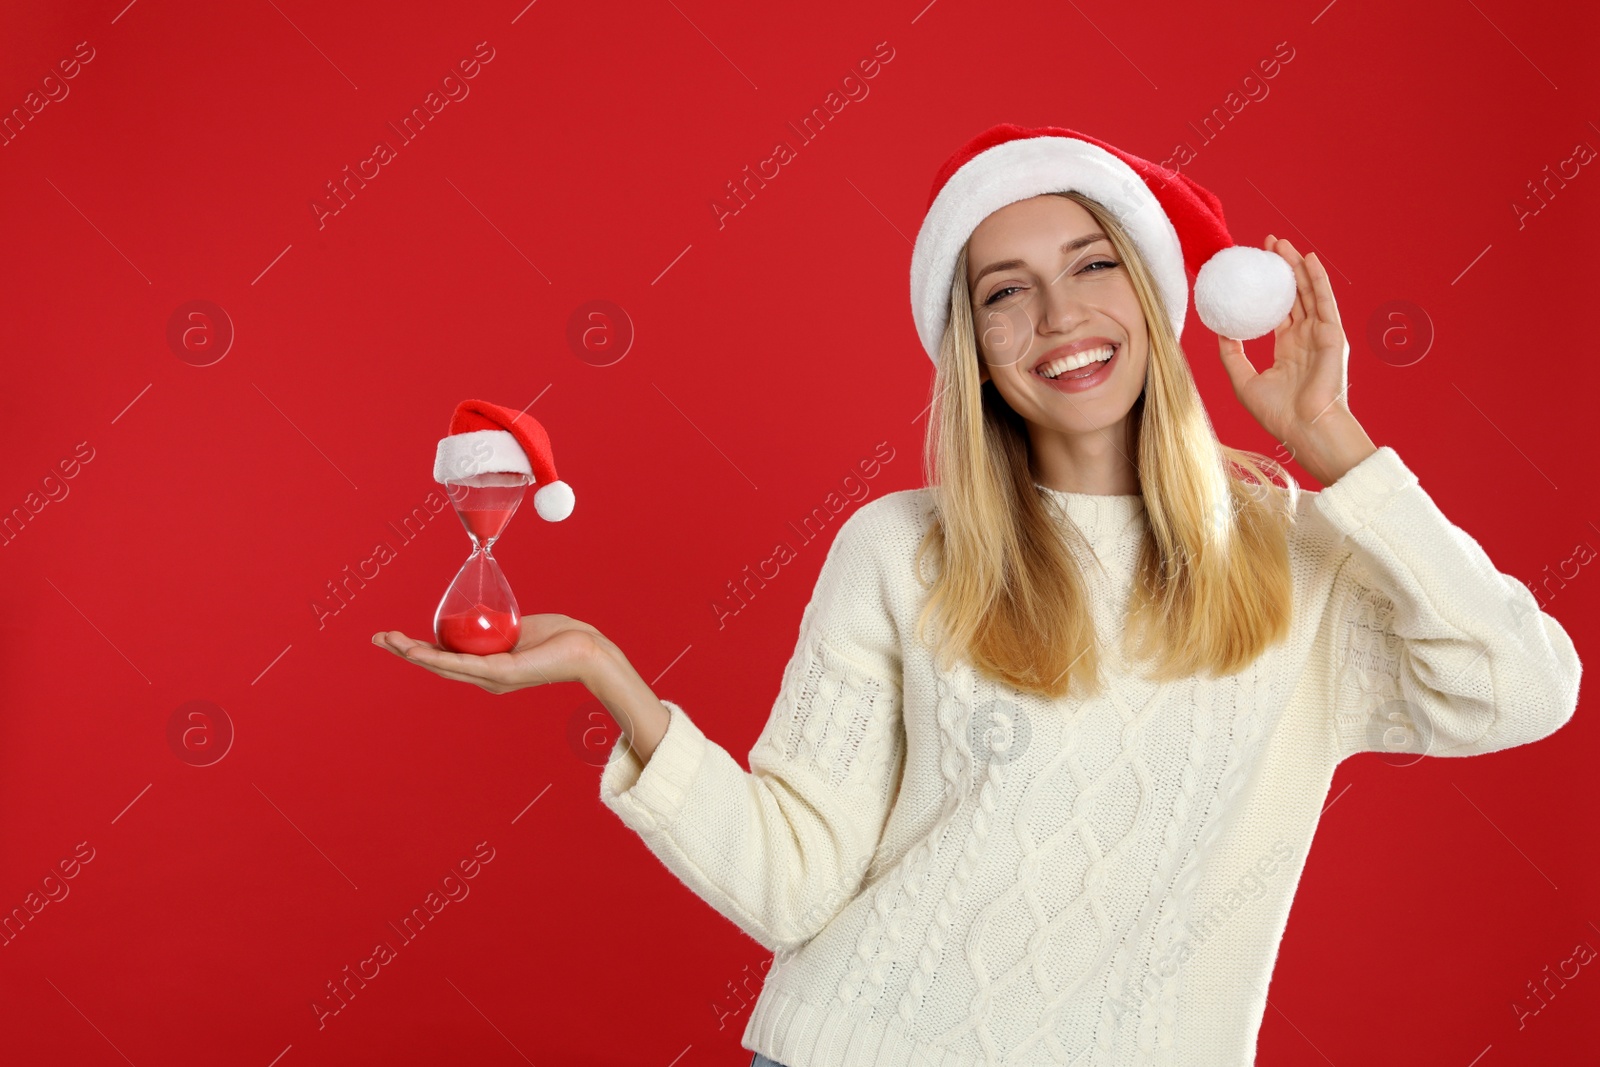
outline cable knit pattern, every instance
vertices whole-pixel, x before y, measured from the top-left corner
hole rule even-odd
[[[902,871],[875,890],[868,918],[837,994],[841,1004],[855,1003],[865,995],[874,1002],[881,996],[888,961],[899,957],[907,916],[914,907],[928,875],[928,867],[958,809],[971,766],[961,733],[967,701],[954,689],[957,683],[940,670],[935,681],[938,693],[935,709],[942,740],[938,765],[942,776],[941,809],[937,829],[926,834]],[[957,666],[957,678],[969,682],[972,672],[966,666]],[[870,984],[870,992],[864,992],[864,985]]]
[[[813,650],[791,704],[784,705],[789,712],[781,750],[776,744],[776,727],[765,740],[775,751],[768,755],[776,765],[807,761],[836,788],[843,784],[870,728],[873,706],[887,684],[871,676],[852,679],[845,664],[828,662],[833,653],[819,640]],[[876,754],[885,755],[880,747]]]
[[[875,1001],[882,995],[888,961],[898,958],[908,917],[916,907],[930,875],[930,867],[969,790],[972,773],[971,752],[964,742],[975,676],[970,666],[958,664],[952,675],[936,670],[939,698],[935,709],[941,736],[939,768],[943,778],[942,806],[936,829],[926,834],[906,865],[899,898],[892,902],[885,925],[885,937],[871,953],[867,975]],[[917,954],[917,971],[911,976],[907,997],[919,997],[932,970],[927,948]],[[948,924],[948,890],[936,904]],[[853,985],[846,1002],[860,998],[859,987]]]
[[[923,996],[934,977],[954,920],[954,909],[962,903],[966,888],[980,857],[993,820],[1005,761],[990,757],[975,808],[970,813],[970,827],[962,852],[956,861],[955,868],[935,909],[933,925],[917,958],[917,967],[900,1002],[899,1015],[908,1026],[914,1022]],[[1003,711],[990,710],[997,719],[1001,734],[998,750],[1002,754],[1009,748],[1011,720]],[[972,706],[970,674],[968,669],[969,684],[967,697],[960,706],[967,709]],[[969,755],[965,765],[970,769],[973,764]]]
[[[1108,688],[1094,697],[1048,700],[1020,692],[958,660],[946,671],[911,636],[927,592],[915,579],[913,554],[933,515],[927,490],[899,491],[864,505],[838,530],[801,620],[797,642],[746,771],[669,699],[669,728],[646,765],[620,746],[600,776],[600,797],[678,879],[777,956],[746,1025],[744,1045],[790,1067],[1040,1065],[1193,1067],[1252,1063],[1273,961],[1334,767],[1359,751],[1467,756],[1531,742],[1553,733],[1573,715],[1581,667],[1566,633],[1521,584],[1497,571],[1476,541],[1446,520],[1393,450],[1383,447],[1320,493],[1303,493],[1290,536],[1295,610],[1290,635],[1235,675],[1152,683],[1118,652],[1145,526],[1142,498],[1038,490],[1085,539],[1080,556]],[[707,706],[699,718],[740,714]]]

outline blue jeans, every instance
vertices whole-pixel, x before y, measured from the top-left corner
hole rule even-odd
[[[782,1067],[784,1066],[758,1052],[753,1055],[750,1067]]]

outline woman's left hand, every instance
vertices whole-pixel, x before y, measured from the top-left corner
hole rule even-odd
[[[1296,300],[1287,317],[1274,330],[1274,364],[1258,373],[1245,354],[1243,341],[1219,336],[1221,356],[1238,400],[1265,430],[1289,449],[1291,457],[1325,486],[1377,449],[1349,411],[1347,368],[1349,347],[1327,273],[1315,253],[1302,257],[1288,240],[1268,236],[1263,246],[1283,257],[1294,270],[1297,284]]]

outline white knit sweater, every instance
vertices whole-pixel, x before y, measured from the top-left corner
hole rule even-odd
[[[1142,498],[1046,491],[1087,535],[1103,568],[1085,558],[1109,687],[1101,697],[1050,701],[1021,693],[962,664],[940,673],[912,630],[927,593],[913,575],[913,553],[931,516],[927,489],[896,491],[860,507],[837,532],[801,621],[797,646],[746,771],[670,700],[668,730],[645,766],[619,742],[600,780],[600,796],[682,882],[775,955],[742,1043],[789,1067],[974,1067],[978,1064],[1250,1065],[1278,944],[1336,764],[1359,750],[1466,757],[1546,738],[1574,714],[1581,667],[1568,635],[1519,581],[1499,573],[1476,541],[1445,518],[1392,449],[1384,446],[1320,493],[1304,492],[1292,534],[1293,632],[1238,675],[1151,685],[1115,653],[1144,523]]]

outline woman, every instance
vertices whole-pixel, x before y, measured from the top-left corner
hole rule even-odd
[[[1072,130],[1004,125],[979,134],[943,166],[913,256],[913,315],[936,372],[926,451],[929,488],[891,493],[856,510],[831,544],[771,714],[743,769],[673,702],[657,699],[617,647],[592,626],[561,615],[531,616],[513,654],[457,656],[389,632],[374,639],[425,668],[500,693],[548,682],[581,680],[613,714],[624,733],[601,777],[600,796],[676,875],[776,956],[742,1038],[757,1065],[1250,1063],[1289,906],[1335,766],[1358,750],[1464,757],[1545,738],[1574,714],[1580,665],[1565,631],[1438,510],[1391,448],[1375,446],[1346,403],[1347,342],[1323,264],[1269,235],[1260,250],[1232,245],[1215,198],[1188,179]],[[1186,266],[1239,402],[1325,489],[1305,492],[1272,460],[1218,443],[1178,343],[1188,299]],[[1274,364],[1258,374],[1238,340],[1274,331]]]

